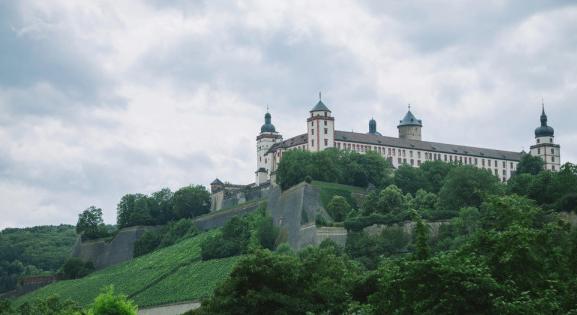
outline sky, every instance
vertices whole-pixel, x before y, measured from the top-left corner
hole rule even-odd
[[[383,135],[397,136],[396,126],[410,103],[413,113],[423,121],[423,140],[516,151],[527,150],[534,142],[534,130],[539,124],[542,100],[561,149],[561,162],[577,162],[577,5],[574,1],[448,1],[319,0],[315,1],[133,0],[71,1],[56,0],[0,0],[0,228],[66,223],[75,225],[78,213],[92,205],[103,209],[106,224],[116,222],[116,204],[125,193],[152,193],[166,186],[174,190],[190,184],[208,185],[214,178],[241,184],[253,183],[256,166],[256,139],[268,105],[275,127],[285,139],[306,132],[306,117],[322,92],[324,103],[332,110],[337,130],[368,132],[368,120],[374,116]]]

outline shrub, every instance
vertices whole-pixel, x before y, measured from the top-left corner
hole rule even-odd
[[[279,229],[273,225],[273,221],[271,217],[263,217],[257,228],[256,235],[259,242],[262,247],[268,249],[272,251],[276,248],[279,235]]]
[[[85,262],[80,259],[76,257],[71,257],[73,258],[68,259],[62,267],[59,273],[60,276],[65,279],[78,279],[83,277],[91,273],[95,270],[94,266],[92,262]]]
[[[334,196],[331,200],[327,206],[327,211],[334,221],[341,222],[346,218],[347,214],[351,211],[351,207],[344,197],[340,196]]]
[[[93,304],[88,313],[91,315],[136,315],[138,311],[137,306],[130,300],[128,300],[126,296],[122,295],[115,295],[113,287],[109,286],[104,289],[101,294],[96,297]]]

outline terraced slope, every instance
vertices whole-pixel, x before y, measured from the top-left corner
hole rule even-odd
[[[205,238],[215,232],[211,231],[174,245],[124,263],[98,271],[82,279],[62,281],[50,285],[19,298],[16,302],[19,304],[38,297],[44,298],[53,294],[57,294],[64,298],[69,298],[83,305],[89,304],[98,294],[101,288],[108,285],[114,285],[117,292],[125,294],[134,299],[139,306],[150,306],[189,300],[197,300],[210,295],[216,286],[229,275],[238,257],[233,257],[224,259],[202,262],[200,256],[200,245]]]

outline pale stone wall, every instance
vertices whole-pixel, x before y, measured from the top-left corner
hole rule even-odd
[[[102,269],[132,259],[133,255],[134,243],[147,231],[156,229],[159,227],[147,226],[136,226],[125,228],[120,230],[114,238],[109,242],[101,239],[81,242],[79,238],[73,248],[72,256],[77,257],[84,261],[89,261],[93,263],[96,269]]]

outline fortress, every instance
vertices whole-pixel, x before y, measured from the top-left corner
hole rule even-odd
[[[342,150],[351,150],[362,154],[371,151],[377,152],[389,161],[395,169],[401,165],[420,166],[423,162],[437,160],[475,166],[489,171],[502,181],[506,181],[514,174],[518,163],[525,152],[516,152],[424,141],[422,141],[423,122],[412,113],[410,108],[398,125],[398,137],[383,136],[377,130],[377,124],[374,119],[370,119],[367,133],[352,132],[335,130],[335,117],[332,112],[322,101],[319,94],[319,100],[311,110],[306,120],[307,132],[284,140],[273,124],[271,114],[267,111],[264,117],[264,122],[256,139],[257,156],[257,166],[255,183],[248,185],[238,185],[226,184],[217,179],[211,185],[213,196],[213,210],[220,209],[227,198],[235,197],[241,201],[248,200],[242,191],[249,191],[252,195],[257,187],[265,188],[275,184],[275,174],[284,152],[292,150],[304,150],[316,152],[331,148]],[[529,154],[541,157],[545,163],[545,169],[556,172],[560,167],[560,146],[554,142],[554,129],[546,123],[548,119],[543,106],[540,121],[540,126],[535,129],[535,144],[531,146]]]

